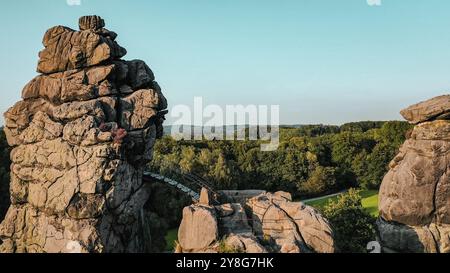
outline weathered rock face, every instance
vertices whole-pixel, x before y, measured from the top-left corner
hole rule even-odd
[[[44,36],[43,40],[44,50],[39,53],[38,72],[47,74],[83,68],[101,64],[105,62],[116,60],[124,56],[127,52],[115,42],[116,34],[104,28],[104,20],[97,16],[88,16],[80,18],[79,24],[80,31],[76,31],[66,27],[58,26],[49,29]]]
[[[127,61],[119,60],[127,52],[114,41],[116,34],[105,29],[104,20],[97,16],[87,16],[80,19],[80,32],[61,26],[52,28],[45,34],[43,43],[45,48],[39,55],[38,71],[42,73],[25,86],[22,93],[23,99],[5,113],[5,132],[9,144],[14,147],[11,156],[11,205],[5,219],[0,226],[0,252],[144,252],[149,248],[143,209],[149,193],[142,181],[143,168],[152,158],[152,151],[155,140],[161,136],[164,110],[168,105],[149,67],[142,60]]]
[[[417,124],[413,130],[410,137],[402,146],[399,153],[390,164],[390,170],[384,179],[381,187],[379,208],[381,217],[378,222],[378,226],[381,242],[386,251],[407,252],[450,252],[450,120],[450,96],[442,96],[414,105],[402,111],[403,116],[412,123]]]
[[[262,195],[251,199],[247,202],[247,206],[252,210],[252,225],[255,235],[259,237],[265,235],[269,235],[272,240],[274,240],[276,247],[282,252],[305,253],[309,252],[330,253],[335,251],[334,246],[333,233],[328,221],[324,218],[314,209],[299,202],[292,202],[291,197],[285,193],[279,192],[280,193]]]
[[[282,192],[273,193],[262,193],[244,200],[242,196],[249,195],[249,191],[242,194],[234,190],[232,198],[238,196],[242,203],[227,203],[214,206],[210,204],[195,204],[185,209],[179,231],[179,240],[181,252],[221,252],[224,244],[230,250],[251,253],[264,253],[268,252],[287,253],[309,253],[313,252],[324,253],[331,253],[335,251],[333,232],[327,220],[311,207],[299,202],[292,202],[290,194]]]
[[[218,224],[215,211],[212,207],[190,206],[183,209],[183,219],[179,231],[179,241],[185,250],[207,250],[211,245],[215,243],[218,236]],[[191,238],[197,238],[194,240]]]
[[[444,119],[444,120],[448,119],[450,110],[450,95],[443,95],[430,99],[430,100],[413,105],[401,111],[402,116],[407,120],[414,124],[416,124],[427,121],[434,120]]]

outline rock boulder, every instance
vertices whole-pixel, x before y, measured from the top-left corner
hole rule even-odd
[[[184,251],[189,252],[207,252],[207,250],[215,244],[218,237],[218,224],[215,210],[213,208],[202,206],[190,206],[183,209],[183,219],[179,229],[178,236],[179,243],[183,246]]]
[[[241,194],[237,191],[227,191],[232,195],[222,200],[232,200],[236,197],[242,203],[224,203],[213,207],[202,204],[195,204],[185,209],[182,222],[179,231],[180,245],[179,249],[183,252],[213,252],[230,251],[235,252],[258,253],[274,252],[279,253],[310,253],[314,252],[325,253],[333,253],[335,249],[332,229],[328,221],[324,218],[314,209],[299,202],[292,202],[290,194],[282,192],[273,193],[260,192],[256,196],[246,191]],[[192,242],[202,242],[194,247],[192,246]],[[209,220],[204,220],[206,214]],[[204,211],[200,215],[197,211]],[[204,238],[209,238],[205,243]]]

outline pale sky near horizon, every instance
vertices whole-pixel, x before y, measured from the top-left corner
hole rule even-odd
[[[170,104],[169,111],[174,105],[183,104],[192,105],[195,96],[202,96],[205,104],[246,104],[280,105],[281,124],[340,124],[351,121],[370,120],[400,120],[399,110],[409,105],[450,91],[450,0],[381,0],[382,6],[369,6],[366,0],[129,0],[81,0],[80,6],[69,6],[66,0],[17,0],[2,2],[0,21],[0,58],[2,62],[0,69],[0,112],[4,112],[19,99],[23,86],[36,75],[37,54],[42,48],[42,37],[46,30],[55,25],[64,25],[77,29],[78,18],[83,15],[96,14],[105,18],[107,28],[118,33],[118,43],[128,50],[127,59],[142,59],[152,68]]]

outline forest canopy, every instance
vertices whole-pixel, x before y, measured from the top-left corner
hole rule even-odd
[[[269,191],[277,191],[281,190],[290,192],[296,197],[312,197],[335,192],[352,187],[367,189],[378,189],[383,177],[388,169],[388,165],[397,152],[400,145],[404,142],[406,133],[412,128],[408,123],[399,121],[379,122],[366,121],[345,124],[341,126],[310,125],[291,127],[282,127],[280,131],[281,141],[279,148],[272,152],[262,152],[258,141],[176,141],[168,135],[156,143],[154,158],[150,166],[153,171],[168,175],[175,169],[179,169],[183,172],[194,173],[208,179],[217,189],[263,189]]]

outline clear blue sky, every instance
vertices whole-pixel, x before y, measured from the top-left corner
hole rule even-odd
[[[41,39],[46,29],[59,24],[77,28],[78,16],[98,13],[105,19],[108,28],[119,33],[118,42],[128,50],[127,59],[144,59],[154,71],[171,105],[192,104],[194,96],[203,96],[206,104],[280,104],[282,124],[326,123],[337,124],[350,121],[402,119],[398,113],[405,106],[440,94],[449,93],[450,85],[450,0],[382,0],[382,6],[369,6],[365,0],[114,0],[81,0],[81,6],[69,6],[65,0],[17,0],[1,2],[0,30],[2,39],[0,46],[0,95],[0,112],[4,111],[19,99],[22,87],[35,76],[38,51],[42,49]]]

